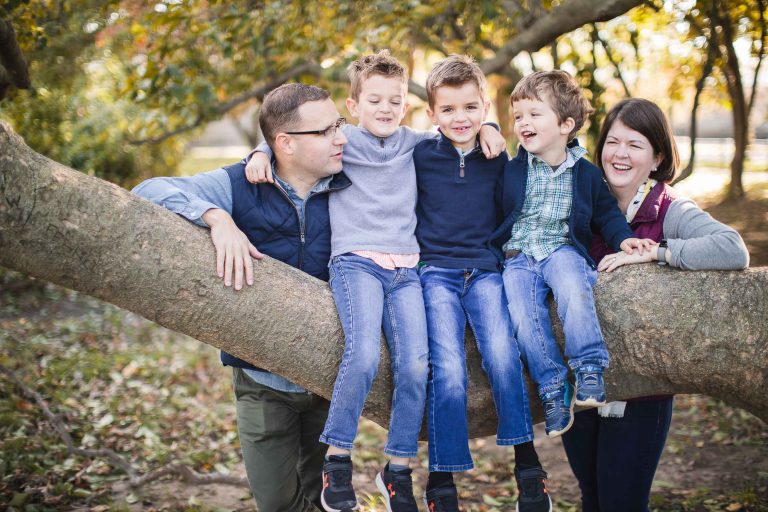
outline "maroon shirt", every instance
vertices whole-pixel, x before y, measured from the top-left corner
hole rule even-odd
[[[651,190],[641,205],[630,225],[637,238],[649,238],[658,243],[664,238],[663,231],[663,226],[666,213],[670,205],[678,196],[676,191],[665,183],[659,181]],[[594,230],[590,254],[595,262],[601,261],[603,257],[614,252],[598,232]]]

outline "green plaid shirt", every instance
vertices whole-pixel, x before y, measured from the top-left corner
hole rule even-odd
[[[568,224],[572,203],[573,168],[577,161],[588,152],[578,145],[567,149],[566,160],[554,171],[548,164],[533,154],[528,153],[528,174],[524,204],[520,216],[512,227],[510,238],[503,247],[504,251],[516,249],[533,257],[538,261],[547,257],[559,247],[570,243]]]

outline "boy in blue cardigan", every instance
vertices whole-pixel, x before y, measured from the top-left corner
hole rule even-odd
[[[502,218],[500,210],[494,202],[494,194],[508,161],[508,154],[488,159],[480,151],[477,135],[489,107],[485,92],[486,81],[480,68],[470,57],[453,55],[436,64],[427,79],[428,115],[441,131],[441,138],[421,141],[413,153],[418,190],[416,235],[421,249],[420,275],[427,318],[430,370],[427,393],[427,428],[429,444],[429,476],[425,498],[427,511],[459,512],[458,497],[452,473],[472,469],[473,464],[468,445],[467,384],[464,336],[467,324],[472,328],[493,395],[498,417],[497,445],[515,445],[515,472],[519,487],[518,512],[544,512],[552,510],[545,484],[546,474],[542,469],[533,446],[533,432],[520,354],[512,333],[499,266],[501,258],[487,242]]]
[[[597,226],[608,243],[629,253],[636,247],[642,253],[653,242],[635,238],[603,179],[601,171],[582,157],[587,153],[573,139],[592,110],[578,85],[568,73],[557,70],[535,73],[521,80],[512,92],[511,101],[515,132],[522,146],[516,158],[509,162],[501,192],[505,220],[494,235],[494,241],[501,246],[506,258],[503,276],[513,328],[523,357],[544,405],[547,435],[554,438],[571,428],[573,405],[597,406],[606,403],[602,370],[608,366],[609,357],[601,332],[594,304],[593,289],[597,276],[594,263],[588,253],[591,241],[591,225]],[[553,335],[549,319],[547,295],[552,290],[565,336],[565,353],[576,380],[575,401],[567,376],[567,368]]]

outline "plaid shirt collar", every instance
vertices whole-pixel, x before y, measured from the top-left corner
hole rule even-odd
[[[587,154],[586,149],[578,145],[566,147],[566,160],[555,169],[552,169],[552,167],[537,156],[531,153],[528,153],[528,165],[530,169],[536,169],[542,171],[548,171],[552,173],[552,177],[558,176],[570,168],[574,167],[577,161],[585,155]]]

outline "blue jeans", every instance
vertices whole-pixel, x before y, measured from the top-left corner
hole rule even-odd
[[[567,378],[567,368],[554,337],[550,320],[547,296],[551,289],[557,304],[557,313],[561,320],[565,337],[565,354],[573,371],[586,364],[608,367],[609,355],[602,336],[594,304],[593,287],[597,279],[597,273],[574,247],[565,244],[539,262],[532,257],[523,253],[506,260],[503,277],[514,334],[520,346],[521,353],[541,396],[563,386]]]
[[[427,419],[429,446],[429,471],[465,471],[473,468],[468,442],[467,405],[467,374],[465,358],[465,329],[468,322],[474,333],[484,368],[489,380],[498,417],[497,445],[519,444],[533,439],[532,424],[519,350],[513,336],[506,308],[503,285],[500,273],[476,269],[450,269],[425,265],[420,271],[429,331],[429,353],[431,370],[428,388]]]
[[[328,418],[319,441],[339,448],[352,449],[363,407],[379,365],[381,332],[382,326],[389,346],[393,379],[393,392],[388,439],[385,449],[387,455],[410,458],[417,454],[418,440],[425,406],[428,368],[427,328],[420,280],[415,268],[384,269],[368,258],[352,254],[345,254],[333,258],[330,267],[330,285],[345,335],[345,348],[332,395]]]
[[[583,512],[647,512],[653,479],[662,453],[671,422],[673,400],[671,396],[659,399],[628,401],[623,418],[599,417],[596,408],[576,413],[573,427],[562,438],[564,447],[573,472],[578,481],[582,496]]]

